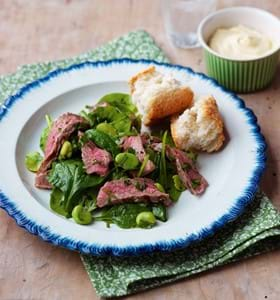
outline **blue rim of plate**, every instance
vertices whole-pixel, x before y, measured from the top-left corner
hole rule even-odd
[[[34,88],[38,87],[51,79],[69,71],[86,67],[100,67],[108,66],[112,64],[135,64],[139,63],[148,65],[153,64],[183,71],[189,74],[197,76],[204,80],[208,81],[215,87],[230,95],[231,99],[236,103],[239,110],[247,116],[247,122],[251,128],[251,133],[255,138],[257,146],[256,149],[256,166],[249,181],[248,185],[244,190],[241,196],[234,201],[235,204],[221,217],[206,228],[202,228],[198,233],[189,235],[179,239],[166,241],[162,241],[155,243],[121,247],[114,245],[106,246],[98,244],[84,242],[54,233],[48,227],[38,224],[20,211],[12,200],[8,198],[0,187],[0,207],[4,209],[12,218],[14,218],[17,224],[31,233],[40,237],[45,241],[60,246],[87,254],[96,255],[112,255],[116,256],[137,255],[158,251],[166,252],[185,247],[212,235],[229,222],[237,218],[244,210],[249,203],[253,200],[254,196],[257,191],[259,182],[266,165],[266,143],[264,138],[257,123],[257,119],[253,112],[245,106],[244,101],[236,95],[222,87],[214,80],[202,73],[194,72],[191,68],[182,66],[165,63],[161,63],[151,60],[135,60],[126,58],[94,62],[88,61],[70,66],[65,68],[60,68],[47,74],[47,75],[24,86],[15,94],[6,99],[0,108],[0,122],[8,113],[10,108],[26,94]]]

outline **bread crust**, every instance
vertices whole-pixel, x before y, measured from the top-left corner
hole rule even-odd
[[[129,83],[128,81],[130,88],[130,92],[132,95],[135,90],[135,82],[139,79],[144,76],[144,77],[148,75],[149,74],[153,74],[155,71],[155,66],[151,66],[146,69],[139,72],[137,74],[130,78]]]
[[[222,118],[219,112],[218,107],[215,100],[212,96],[209,96],[203,100],[206,101],[203,103],[201,108],[201,112],[200,112],[205,120],[211,120],[215,125],[215,130],[216,136],[214,140],[209,140],[209,144],[208,142],[207,145],[196,145],[196,147],[192,147],[194,150],[205,151],[209,153],[219,150],[222,146],[225,140],[224,131],[224,126]],[[180,115],[176,115],[171,118],[171,125],[170,123],[171,133],[172,137],[176,146],[181,149],[186,150],[190,149],[191,147],[187,149],[184,146],[189,143],[190,135],[184,136],[178,134],[178,126],[177,121]],[[197,134],[194,129],[190,134]],[[208,138],[205,136],[205,140]],[[188,113],[192,113],[191,111]]]
[[[171,115],[176,114],[183,111],[187,108],[191,106],[193,101],[193,93],[191,89],[187,87],[178,88],[163,92],[154,97],[151,102],[147,111],[148,111],[143,121],[146,126],[151,125],[157,123],[161,119]]]
[[[181,112],[192,105],[193,99],[193,93],[191,89],[187,87],[183,86],[175,88],[163,91],[154,96],[151,100],[147,108],[147,112],[144,117],[143,122],[146,126],[154,124],[158,122],[162,119],[168,116]],[[132,95],[135,90],[135,82],[141,78],[151,74],[151,75],[156,71],[155,66],[151,66],[146,69],[138,73],[129,80],[130,91]]]
[[[176,125],[176,121],[178,120],[179,116],[178,114],[174,115],[173,115],[170,120],[170,127],[171,135],[176,147],[180,149],[184,150],[183,147],[182,143],[181,143],[183,139],[177,134],[177,129],[176,131],[177,126]]]
[[[214,120],[215,124],[216,130],[218,133],[217,138],[209,145],[205,151],[210,152],[216,151],[220,149],[225,139],[224,132],[224,126],[222,118],[219,112],[218,107],[216,101],[213,97],[214,96],[209,96],[206,105],[202,108],[204,108],[204,113],[207,118]]]

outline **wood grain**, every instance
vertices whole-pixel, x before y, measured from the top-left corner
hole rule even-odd
[[[17,66],[28,63],[65,58],[91,49],[129,31],[141,28],[151,33],[173,62],[192,67],[195,71],[204,71],[201,49],[187,51],[174,48],[167,41],[161,18],[159,0],[80,0],[72,1],[48,0],[44,1],[34,0],[26,1],[0,0],[0,73],[5,74],[15,71]],[[77,254],[48,244],[18,227],[15,223],[4,211],[0,211],[0,299],[98,299]],[[279,271],[280,257],[279,251],[270,253],[195,276],[189,279],[140,294],[128,297],[127,299],[226,299],[280,299],[280,275]],[[258,117],[269,147],[268,167],[263,178],[262,187],[273,200],[276,206],[280,207],[280,126],[280,69],[271,87],[261,92],[242,96]],[[224,5],[249,4],[265,8],[280,16],[280,2],[271,0],[263,1],[234,1],[224,0]]]

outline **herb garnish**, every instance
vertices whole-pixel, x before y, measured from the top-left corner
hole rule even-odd
[[[192,187],[195,189],[200,186],[201,183],[199,179],[194,179],[192,180],[191,181]]]

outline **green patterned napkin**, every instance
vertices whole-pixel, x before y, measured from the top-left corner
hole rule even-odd
[[[160,62],[168,62],[168,61],[163,52],[154,42],[150,35],[141,30],[141,31],[132,32],[108,43],[103,46],[85,53],[81,55],[71,58],[58,61],[40,63],[36,64],[25,65],[19,68],[17,72],[13,74],[0,77],[1,82],[0,87],[0,104],[8,97],[13,94],[24,85],[45,75],[49,72],[59,68],[64,68],[74,64],[81,63],[87,61],[107,60],[115,58],[121,58],[128,57],[134,59],[149,59],[156,60]]]
[[[96,257],[85,255],[81,256],[93,284],[98,294],[104,297],[121,296],[137,292],[177,280],[222,265],[267,251],[272,250],[280,246],[280,214],[273,206],[268,198],[262,193],[258,193],[253,202],[248,208],[245,213],[232,223],[229,224],[213,236],[185,249],[175,251],[168,253],[156,253],[149,255],[134,257]]]
[[[87,255],[81,255],[81,259],[98,294],[104,297],[123,296],[167,283],[234,261],[274,249],[280,246],[280,215],[266,196],[259,191],[254,200],[243,215],[208,239],[184,249],[168,253],[156,253],[149,255],[123,258],[117,257],[95,257]],[[104,60],[123,57],[153,59],[161,62],[168,61],[163,52],[157,46],[149,35],[143,31],[132,32],[109,43],[104,46],[73,58],[59,61],[28,65],[23,66],[14,74],[0,77],[0,103],[9,96],[13,94],[24,85],[45,75],[49,72],[61,67],[65,67],[88,60],[91,61]]]

